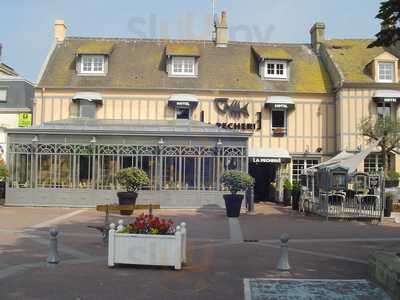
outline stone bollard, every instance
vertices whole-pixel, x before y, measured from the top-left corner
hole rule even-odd
[[[288,254],[288,247],[289,235],[285,233],[280,237],[281,245],[281,250],[280,255],[277,266],[277,270],[282,271],[289,271],[290,269]]]
[[[48,259],[47,257],[47,262],[50,264],[58,264],[60,260],[58,252],[58,230],[55,228],[51,228],[49,233],[50,233],[49,252]]]

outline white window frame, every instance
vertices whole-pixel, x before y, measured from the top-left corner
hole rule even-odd
[[[387,83],[394,83],[395,81],[395,62],[385,61],[380,61],[382,62],[378,62],[378,82]],[[384,71],[388,73],[381,73],[381,68],[384,68],[384,66],[388,66],[390,65],[391,67],[391,79],[389,79],[386,77],[389,73],[390,70],[386,70]],[[382,78],[381,75],[384,75]]]
[[[105,74],[105,55],[81,55],[80,68],[80,73],[85,74]],[[97,58],[101,58],[101,63],[102,67],[101,70],[95,70],[95,59],[99,59]],[[90,68],[90,70],[84,68],[86,67],[85,60],[87,60],[90,59],[90,64],[89,62]]]
[[[0,87],[0,94],[2,94],[3,92],[4,98],[5,99],[0,98],[0,102],[7,102],[7,98],[8,90],[7,88]]]
[[[264,78],[271,79],[288,79],[288,63],[287,61],[279,60],[265,60],[264,63]],[[283,67],[282,72],[282,74],[278,74],[277,69],[278,71],[278,66],[282,66]],[[273,66],[272,70],[274,74],[269,74],[269,65]]]
[[[280,128],[284,128],[285,130],[285,136],[287,133],[287,110],[285,109],[271,109],[271,115],[270,113],[271,121],[271,128],[272,134],[274,133],[274,129]],[[282,111],[284,114],[284,127],[273,127],[273,112],[275,111]]]
[[[175,119],[177,119],[178,120],[178,109],[188,109],[189,111],[189,118],[187,119],[179,119],[180,120],[191,120],[192,118],[192,109],[189,107],[176,107],[175,110]]]
[[[187,56],[173,56],[171,60],[171,75],[176,76],[188,76],[192,77],[196,75],[195,74],[196,61],[195,57]],[[185,70],[185,65],[189,62],[190,62],[192,66],[192,71]],[[175,66],[179,67],[180,71],[178,71],[175,67]]]
[[[303,171],[310,167],[311,167],[320,163],[321,159],[316,157],[306,157],[308,158],[302,157],[294,157],[292,161],[292,181],[295,182],[300,182],[300,175],[302,175]],[[311,163],[309,165],[308,161],[309,162]],[[295,172],[296,170],[296,174],[294,174]]]

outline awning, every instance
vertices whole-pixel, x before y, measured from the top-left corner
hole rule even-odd
[[[380,90],[376,91],[373,97],[373,100],[378,103],[400,103],[400,91],[394,90]]]
[[[168,44],[166,47],[166,55],[169,56],[186,56],[199,57],[200,55],[200,51],[197,45],[188,43],[171,43],[173,44]]]
[[[248,151],[249,153],[248,157],[249,155],[250,162],[257,163],[288,163],[291,161],[291,157],[289,153],[286,149],[278,148],[265,148],[251,149],[251,147]]]
[[[103,101],[102,95],[100,93],[90,92],[79,92],[75,94],[72,99],[73,101],[86,100],[90,102],[102,103]]]
[[[185,107],[192,108],[198,105],[198,100],[194,95],[186,94],[173,94],[175,95],[171,95],[168,101],[168,105],[169,105],[173,107]]]
[[[293,98],[285,96],[271,96],[269,97],[268,97],[265,103],[265,106],[271,109],[290,109],[294,108],[295,104],[293,100]]]

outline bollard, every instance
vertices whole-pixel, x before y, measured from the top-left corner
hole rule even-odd
[[[50,264],[58,264],[60,260],[58,253],[58,230],[55,228],[51,228],[49,232],[50,233],[49,252],[48,259],[47,257],[47,262]]]
[[[282,271],[289,271],[290,269],[288,254],[288,245],[289,235],[285,233],[280,237],[281,245],[281,250],[280,255],[277,266],[277,270]]]

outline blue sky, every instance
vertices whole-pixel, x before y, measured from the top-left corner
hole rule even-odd
[[[64,19],[68,27],[68,35],[81,36],[131,37],[152,38],[164,37],[173,38],[189,38],[202,39],[210,37],[209,24],[212,13],[211,0],[148,0],[142,1],[130,0],[1,0],[0,7],[2,14],[0,22],[0,41],[3,45],[2,61],[16,69],[19,73],[34,82],[52,43],[53,37],[53,21],[58,18]],[[379,29],[379,21],[374,18],[378,10],[380,0],[247,0],[216,0],[216,11],[227,10],[231,39],[270,42],[309,42],[309,28],[316,21],[322,21],[327,24],[327,38],[371,38]]]

